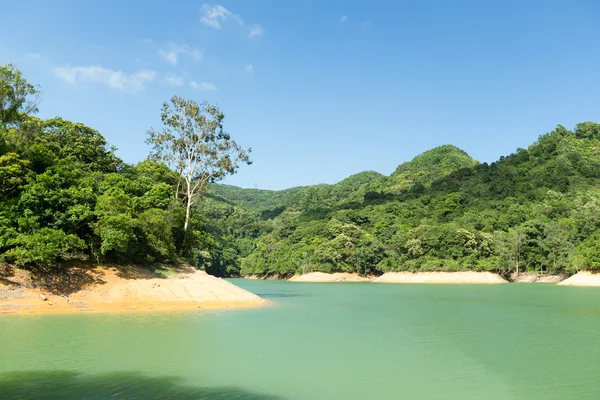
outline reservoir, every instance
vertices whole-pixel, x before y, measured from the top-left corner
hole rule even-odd
[[[270,301],[267,306],[257,308],[175,312],[133,312],[98,314],[0,316],[1,348],[0,354],[0,399],[276,399],[600,399],[600,288],[568,287],[542,284],[442,285],[354,283],[304,283],[231,279],[233,283]]]

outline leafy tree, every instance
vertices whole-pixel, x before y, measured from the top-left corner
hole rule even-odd
[[[600,230],[598,230],[578,246],[576,255],[573,261],[573,265],[576,270],[587,269],[587,270],[598,271],[600,270]]]
[[[23,78],[22,73],[11,64],[0,66],[0,131],[22,119],[23,115],[31,114],[37,112],[37,106],[39,91],[36,87],[29,83]]]
[[[206,191],[208,184],[221,180],[227,175],[235,173],[240,163],[250,164],[249,151],[242,149],[223,129],[223,122],[224,116],[217,107],[206,102],[199,104],[192,100],[188,100],[175,96],[169,102],[164,102],[161,117],[164,127],[160,133],[151,128],[148,132],[147,143],[152,146],[151,158],[164,162],[178,172],[180,177],[177,187],[176,196],[183,195],[186,209],[184,231],[187,231],[192,207],[197,197]]]
[[[540,245],[547,255],[546,265],[548,270],[555,273],[567,268],[574,249],[573,244],[569,241],[568,234],[568,227],[563,224],[555,222],[548,222],[544,228],[544,238],[541,240]]]
[[[6,244],[11,248],[1,256],[3,261],[19,266],[31,265],[44,268],[51,267],[57,262],[83,258],[84,250],[86,246],[84,241],[75,235],[65,233],[61,230],[56,230],[48,228],[43,228],[31,235],[25,234],[18,234]]]
[[[30,178],[31,174],[28,168],[29,164],[30,164],[28,160],[21,159],[17,153],[8,153],[0,156],[0,198],[4,197],[15,196],[27,182]]]

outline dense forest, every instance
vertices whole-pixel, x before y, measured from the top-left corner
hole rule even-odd
[[[153,150],[148,159],[133,166],[122,161],[98,131],[79,123],[57,118],[44,120],[36,117],[38,89],[26,81],[13,66],[0,67],[0,263],[37,269],[57,268],[73,261],[147,264],[188,262],[217,276],[253,275],[282,277],[314,271],[377,274],[389,271],[432,271],[483,270],[503,273],[526,271],[557,273],[600,268],[600,123],[582,122],[571,131],[561,126],[542,136],[527,149],[522,149],[491,164],[477,162],[462,150],[448,144],[430,150],[399,166],[389,177],[373,171],[359,173],[330,186],[325,184],[274,191],[241,188],[214,183],[238,167],[230,158],[214,161],[215,170],[206,175],[198,193],[181,193],[181,188],[199,175],[174,161],[174,137],[150,130]],[[225,133],[217,135],[247,163],[248,157]],[[162,119],[176,127],[178,122],[168,118],[169,110],[166,103]],[[223,116],[210,107],[216,119],[209,123],[218,127]],[[174,98],[174,105],[188,106],[182,99]]]
[[[389,271],[456,271],[461,270],[494,271],[504,274],[516,272],[568,273],[581,269],[600,269],[600,124],[584,121],[571,131],[561,126],[542,136],[527,149],[522,149],[491,164],[477,162],[460,149],[447,145],[432,149],[399,166],[389,177],[373,172],[358,173],[334,185],[321,185],[277,191],[265,191],[220,185],[213,185],[213,193],[200,207],[208,222],[208,229],[218,240],[223,260],[212,266],[215,274],[270,275],[283,276],[314,271],[344,271],[362,274],[378,274]]]
[[[207,233],[202,215],[190,211],[207,185],[235,171],[239,161],[249,162],[247,155],[222,129],[223,116],[216,107],[174,97],[171,104],[165,103],[161,115],[166,128],[162,131],[149,130],[147,142],[153,147],[149,158],[133,166],[121,160],[99,132],[82,124],[58,118],[44,120],[36,117],[39,89],[25,80],[20,71],[11,65],[0,66],[0,263],[33,269],[37,271],[54,270],[80,262],[125,264],[188,263],[200,266],[207,265],[215,246],[215,238]],[[202,128],[203,135],[174,136],[180,127]],[[188,157],[182,162],[176,151],[196,151],[203,159]],[[189,158],[194,164],[185,164]]]

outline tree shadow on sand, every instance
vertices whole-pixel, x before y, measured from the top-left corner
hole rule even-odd
[[[88,267],[67,266],[58,268],[44,269],[39,269],[32,271],[32,282],[34,287],[38,287],[53,294],[62,295],[69,295],[91,285],[97,285],[106,283],[103,279],[104,272]]]
[[[31,400],[36,399],[112,399],[125,400],[142,399],[146,400],[155,399],[207,400],[211,399],[236,400],[284,400],[279,397],[255,393],[237,387],[197,387],[183,385],[180,379],[173,377],[149,377],[138,373],[122,372],[98,375],[84,375],[67,371],[25,371],[0,375],[0,398],[5,399]]]

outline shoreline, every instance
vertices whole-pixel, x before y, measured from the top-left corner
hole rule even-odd
[[[307,274],[295,275],[286,281],[295,282],[301,282],[316,283],[320,282],[324,283],[351,282],[371,282],[377,277],[373,276],[368,277],[364,276],[360,276],[355,273],[333,273],[315,272],[305,273]]]
[[[21,270],[14,280],[5,280],[0,285],[0,315],[35,315],[85,313],[145,312],[160,311],[168,312],[179,311],[228,309],[258,307],[267,304],[267,301],[222,279],[209,275],[202,271],[184,271],[170,277],[147,277],[147,271],[138,268],[135,272],[140,272],[141,279],[124,275],[116,268],[93,268],[84,270],[93,281],[81,286],[68,295],[32,288],[29,274]],[[13,284],[6,285],[7,281]]]
[[[568,275],[548,275],[540,273],[522,273],[516,274],[518,273],[512,273],[509,278],[511,283],[532,283],[555,284],[559,284],[564,280],[568,279]]]
[[[593,273],[589,271],[579,271],[579,272],[558,283],[558,285],[563,286],[569,286],[596,287],[600,286],[600,273]]]
[[[488,284],[511,283],[496,273],[488,272],[461,271],[458,272],[389,272],[379,276],[361,276],[355,273],[335,272],[337,273],[313,272],[301,275],[297,274],[287,279],[278,279],[272,276],[262,277],[255,275],[244,277],[244,279],[255,280],[278,280],[292,282],[315,283],[337,283],[360,282],[387,283],[405,283],[436,284]]]
[[[110,307],[78,308],[67,305],[56,307],[56,305],[45,308],[41,307],[25,305],[18,309],[0,309],[0,315],[4,316],[15,315],[13,316],[56,315],[81,314],[103,314],[156,313],[186,312],[195,311],[206,311],[231,309],[252,308],[265,306],[269,303],[266,299],[261,302],[243,302],[235,303],[227,302],[206,304],[179,304],[175,303],[170,305],[146,306],[115,305]]]
[[[373,281],[375,283],[403,283],[436,284],[503,284],[509,282],[496,273],[486,272],[462,271],[464,272],[420,272],[416,273],[406,272],[388,272]]]

